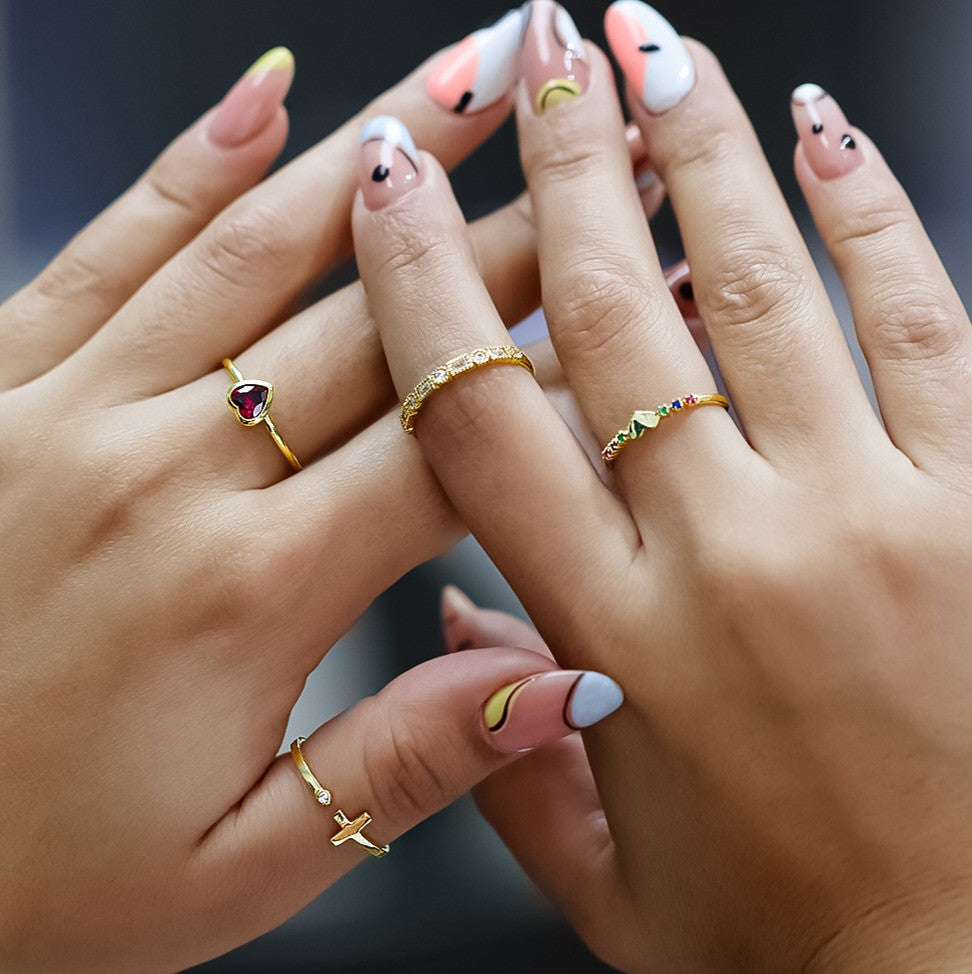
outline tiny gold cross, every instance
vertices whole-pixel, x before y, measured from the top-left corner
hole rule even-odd
[[[334,813],[333,818],[341,827],[340,831],[330,840],[334,846],[338,846],[350,839],[360,845],[374,857],[383,857],[389,850],[389,845],[377,846],[369,840],[362,834],[362,830],[372,822],[370,813],[364,812],[352,821],[339,809]]]

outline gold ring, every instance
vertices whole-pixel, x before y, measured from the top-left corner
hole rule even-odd
[[[222,360],[223,366],[234,380],[234,384],[227,392],[227,403],[240,423],[245,426],[255,426],[261,423],[265,425],[272,439],[294,470],[301,470],[301,464],[284,440],[272,419],[269,412],[274,393],[273,385],[263,380],[246,380],[228,357]]]
[[[403,430],[413,436],[415,418],[428,396],[441,387],[449,383],[462,374],[491,364],[505,364],[521,366],[535,375],[534,365],[523,351],[512,345],[503,345],[476,349],[454,358],[434,370],[421,380],[402,402],[400,418]]]
[[[663,419],[675,414],[699,407],[713,405],[729,409],[729,403],[725,396],[717,394],[704,394],[698,395],[690,394],[661,405],[652,410],[638,410],[633,413],[628,425],[617,433],[602,451],[601,456],[607,464],[613,462],[621,451],[630,441],[640,438],[648,431],[657,427]]]
[[[329,840],[336,847],[350,840],[355,842],[371,855],[377,858],[384,857],[390,850],[390,845],[378,846],[365,837],[362,830],[372,822],[370,814],[365,811],[353,819],[349,819],[342,810],[339,809],[332,815],[340,830]],[[315,800],[322,806],[330,805],[333,799],[330,791],[323,786],[310,769],[305,759],[301,747],[307,738],[297,737],[291,745],[290,749],[300,775],[314,793]]]

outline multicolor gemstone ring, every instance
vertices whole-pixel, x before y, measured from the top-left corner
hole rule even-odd
[[[390,845],[379,846],[370,841],[363,833],[363,829],[372,823],[371,815],[365,811],[353,819],[348,818],[342,810],[338,809],[332,816],[340,830],[329,840],[335,848],[350,840],[374,857],[381,858],[389,852]],[[300,775],[312,791],[318,804],[326,807],[332,803],[332,793],[324,787],[313,773],[307,763],[301,747],[307,740],[303,737],[298,737],[291,743],[290,750]]]
[[[455,357],[426,375],[403,400],[401,408],[400,419],[403,430],[410,435],[415,435],[415,418],[428,396],[460,375],[488,365],[499,364],[516,365],[524,368],[535,375],[535,368],[528,356],[513,344],[475,349],[462,355]]]
[[[274,392],[272,383],[261,380],[245,380],[230,358],[222,359],[222,365],[234,380],[234,384],[227,392],[227,404],[242,425],[247,426],[265,425],[274,442],[294,470],[301,470],[301,464],[284,440],[269,414]]]
[[[602,451],[601,456],[607,464],[613,462],[624,447],[630,442],[641,437],[648,431],[656,428],[667,417],[698,407],[711,405],[720,406],[728,410],[729,403],[725,396],[717,394],[690,394],[661,405],[652,410],[637,410],[633,413],[628,426],[618,432]]]

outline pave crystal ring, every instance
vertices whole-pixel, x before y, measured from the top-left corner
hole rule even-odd
[[[329,840],[335,848],[351,840],[375,858],[381,858],[391,850],[389,845],[379,846],[371,842],[362,832],[372,821],[370,814],[365,811],[353,819],[348,818],[342,810],[338,809],[332,816],[340,830]],[[290,750],[300,775],[312,791],[315,799],[322,807],[332,804],[332,793],[323,786],[308,766],[301,747],[307,740],[303,737],[298,737],[291,743]]]
[[[655,428],[667,417],[699,407],[711,405],[720,406],[728,410],[729,403],[725,396],[717,394],[704,394],[698,395],[690,394],[661,405],[652,410],[638,410],[633,413],[628,426],[618,432],[602,451],[601,456],[607,464],[613,462],[624,447],[631,441],[639,438],[650,430]]]
[[[522,350],[512,345],[503,345],[476,349],[456,357],[435,369],[422,379],[404,399],[402,403],[400,417],[402,428],[407,434],[414,435],[415,418],[428,396],[460,375],[488,365],[499,364],[516,365],[527,369],[531,374],[535,374],[535,368],[529,358]]]
[[[228,391],[226,396],[229,407],[242,425],[247,426],[265,425],[275,443],[294,470],[301,470],[301,464],[284,440],[270,416],[269,410],[273,399],[274,390],[271,383],[261,380],[245,380],[230,358],[222,359],[222,365],[234,380],[234,384]]]

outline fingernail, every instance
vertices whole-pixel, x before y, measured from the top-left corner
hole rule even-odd
[[[507,754],[534,748],[561,738],[579,729],[593,725],[620,707],[623,701],[623,692],[616,682],[599,672],[554,670],[522,679],[494,693],[483,707],[484,722],[492,745]]]
[[[477,608],[474,602],[456,586],[448,585],[442,590],[440,608],[446,648],[449,654],[471,648],[472,644],[466,624]]]
[[[682,316],[686,321],[701,317],[695,300],[691,272],[687,261],[683,260],[664,270],[665,280]]]
[[[851,133],[847,118],[832,97],[817,84],[802,84],[794,90],[791,97],[791,109],[794,123],[808,163],[816,176],[822,180],[830,180],[846,174],[863,164],[864,160]]]
[[[528,19],[524,36],[522,59],[523,74],[537,114],[542,114],[581,95],[588,85],[590,69],[585,59],[583,41],[572,19],[564,8],[553,0],[532,0],[527,9]]]
[[[676,106],[695,84],[694,65],[687,49],[676,31],[656,10],[639,0],[617,0],[605,12],[605,31],[609,45],[625,76],[629,86],[651,113],[658,114]]]
[[[283,102],[293,81],[295,65],[293,54],[285,47],[275,47],[259,58],[230,90],[214,111],[208,123],[207,134],[212,143],[224,148],[235,148],[255,137],[268,125]]]
[[[379,116],[369,122],[361,132],[360,178],[365,204],[372,210],[377,210],[404,195],[416,184],[420,173],[418,154],[412,138],[404,124],[397,119],[389,116]]]
[[[473,32],[452,49],[443,54],[433,67],[427,82],[428,93],[435,101],[457,114],[469,114],[477,112],[497,102],[512,89],[518,77],[519,57],[525,14],[520,8],[509,12],[492,26]]]
[[[646,160],[635,166],[634,173],[636,186],[641,194],[651,189],[659,183],[659,176],[656,170]]]

